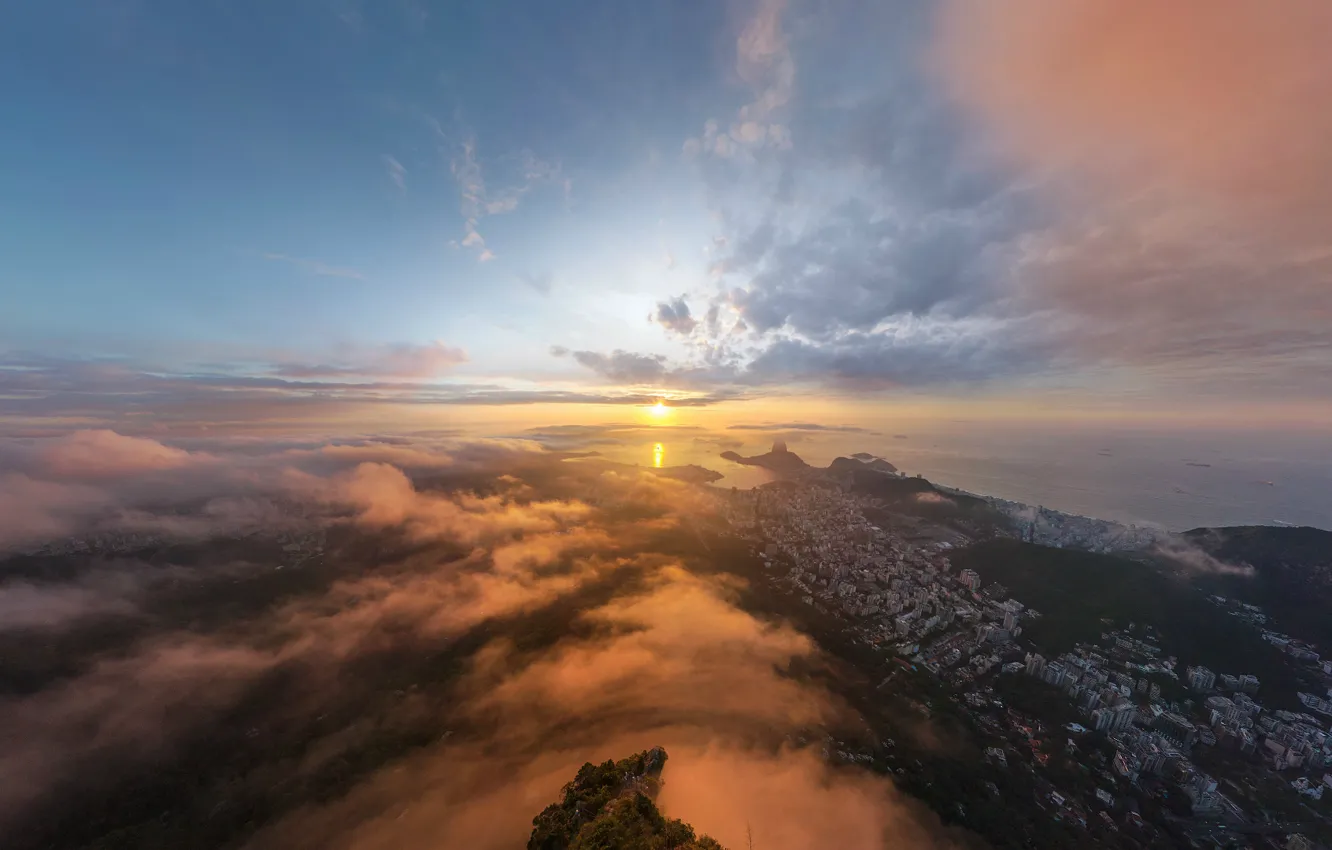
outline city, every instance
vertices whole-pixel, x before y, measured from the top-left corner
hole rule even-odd
[[[985,585],[976,570],[954,568],[949,555],[964,542],[953,529],[926,529],[918,523],[874,524],[867,516],[883,517],[881,501],[812,480],[778,482],[750,491],[732,491],[725,510],[732,533],[750,542],[772,583],[820,611],[844,620],[862,643],[944,683],[991,741],[986,760],[1011,770],[1024,763],[1039,776],[1050,762],[1050,742],[1091,769],[1082,787],[1045,785],[1044,799],[1034,801],[1057,818],[1081,827],[1152,834],[1164,825],[1143,820],[1140,802],[1178,790],[1188,801],[1169,809],[1176,830],[1205,846],[1315,846],[1301,831],[1326,830],[1332,819],[1321,801],[1332,784],[1332,735],[1327,734],[1331,703],[1311,693],[1298,694],[1308,712],[1266,707],[1258,670],[1219,672],[1164,654],[1151,623],[1104,623],[1100,639],[1047,659],[1023,640],[1024,627],[1043,616],[997,584]],[[1214,596],[1210,601],[1261,630],[1263,638],[1328,682],[1332,668],[1311,645],[1266,629],[1262,610]],[[1067,702],[1050,713],[1078,719],[1062,724],[1006,706],[998,691],[1011,691],[1016,680],[1038,681]],[[1078,540],[1104,546],[1104,534],[1095,536],[1090,521],[1063,542]],[[1034,521],[1017,532],[1031,536]]]

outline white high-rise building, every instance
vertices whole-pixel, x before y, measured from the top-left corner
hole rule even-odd
[[[1039,653],[1028,653],[1025,658],[1025,671],[1028,675],[1036,677],[1042,677],[1046,667],[1046,660]]]
[[[1216,674],[1207,668],[1202,666],[1189,667],[1186,671],[1187,681],[1190,688],[1196,691],[1207,691],[1214,689],[1216,678]]]

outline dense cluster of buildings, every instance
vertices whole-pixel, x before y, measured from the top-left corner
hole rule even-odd
[[[169,528],[165,531],[106,531],[53,540],[27,550],[24,554],[43,556],[98,555],[105,557],[131,555],[183,543],[197,543],[215,538],[196,532],[194,525],[183,523],[180,528]],[[299,565],[324,553],[327,533],[324,527],[301,521],[293,521],[289,530],[275,530],[257,525],[252,528],[228,529],[228,533],[216,535],[223,539],[256,539],[267,546],[276,546],[280,554],[275,569]]]
[[[1023,622],[1040,616],[995,584],[985,588],[976,571],[951,569],[949,543],[911,541],[868,522],[863,512],[869,500],[832,487],[788,484],[734,494],[727,506],[728,518],[738,533],[760,542],[763,561],[808,603],[849,620],[860,639],[958,686],[961,702],[979,708],[991,704],[989,674],[1026,675],[1062,691],[1084,718],[1070,727],[1073,734],[1102,733],[1114,747],[1109,770],[1126,783],[1159,787],[1165,781],[1183,790],[1195,814],[1243,823],[1243,811],[1193,759],[1199,747],[1232,752],[1276,771],[1299,769],[1304,774],[1289,785],[1306,797],[1319,797],[1332,780],[1332,736],[1312,714],[1267,709],[1257,700],[1261,684],[1255,673],[1218,673],[1197,664],[1178,671],[1176,659],[1164,656],[1149,625],[1106,631],[1098,644],[1080,644],[1072,651],[1050,660],[1020,647]],[[1039,511],[1028,532],[1039,542],[1088,549],[1123,548],[1127,539],[1147,544],[1155,531]],[[1268,642],[1306,654],[1313,649],[1273,632],[1263,632]],[[1305,693],[1300,698],[1311,711],[1332,714],[1332,702]],[[1266,616],[1256,609],[1241,612],[1260,627]],[[1004,748],[996,747],[991,761],[1004,764]],[[1084,811],[1082,803],[1070,799],[1068,811]]]
[[[80,555],[123,556],[174,545],[195,544],[218,540],[244,540],[277,545],[298,557],[312,557],[322,551],[328,525],[323,507],[292,500],[275,498],[252,503],[242,500],[218,499],[204,504],[201,509],[140,516],[131,512],[117,518],[117,527],[100,527],[75,535],[48,539],[19,550],[18,554],[45,557]]]
[[[1168,536],[1166,532],[1152,527],[1123,524],[1111,521],[1060,512],[1040,506],[1033,506],[989,496],[982,497],[1012,521],[1020,537],[1025,541],[1060,548],[1070,548],[1102,553],[1148,549],[1161,542]]]
[[[1277,709],[1269,712],[1255,697],[1261,685],[1256,674],[1219,674],[1203,666],[1187,667],[1181,677],[1171,660],[1160,661],[1155,643],[1110,633],[1103,638],[1109,649],[1082,646],[1052,662],[1032,652],[1026,656],[1025,672],[1061,689],[1085,711],[1091,727],[1109,736],[1116,746],[1115,773],[1135,783],[1143,775],[1170,777],[1187,791],[1195,814],[1240,814],[1234,803],[1218,792],[1215,780],[1195,766],[1189,756],[1196,746],[1219,747],[1257,758],[1275,771],[1298,769],[1320,772],[1332,766],[1332,737],[1312,715]],[[1167,703],[1162,697],[1160,685],[1139,673],[1185,685],[1195,698]],[[1323,782],[1299,776],[1291,785],[1307,797],[1320,798],[1325,787],[1332,787],[1332,774],[1325,774]]]
[[[737,493],[727,507],[732,524],[747,533],[757,533],[765,542],[762,555],[768,563],[788,566],[787,578],[808,603],[835,610],[855,620],[866,642],[915,659],[929,669],[959,682],[990,671],[1021,632],[1021,618],[1036,616],[997,585],[980,592],[980,577],[971,569],[952,574],[947,543],[918,547],[866,521],[858,500],[836,488],[794,485]]]

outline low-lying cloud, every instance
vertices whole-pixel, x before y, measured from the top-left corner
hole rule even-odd
[[[267,563],[189,569],[130,563],[38,579],[0,577],[0,610],[19,612],[19,628],[59,634],[97,616],[133,616],[141,626],[108,653],[89,649],[70,672],[0,698],[0,718],[10,743],[0,750],[0,772],[26,778],[0,792],[0,828],[32,847],[91,827],[78,814],[92,800],[119,800],[127,836],[136,834],[137,778],[166,775],[180,763],[197,764],[190,789],[158,790],[154,829],[215,830],[232,842],[249,834],[243,800],[272,798],[273,813],[252,847],[509,847],[524,840],[530,821],[581,763],[662,744],[672,752],[663,807],[737,848],[751,829],[757,846],[794,850],[833,836],[842,847],[875,848],[949,842],[928,814],[901,798],[888,781],[854,769],[831,767],[797,739],[856,722],[855,714],[806,673],[823,665],[817,645],[787,623],[761,619],[738,606],[743,584],[691,562],[705,555],[669,551],[692,538],[692,513],[711,509],[710,495],[680,482],[590,458],[576,461],[522,442],[443,443],[428,439],[342,442],[421,461],[422,475],[464,476],[451,486],[427,485],[387,462],[348,452],[276,445],[265,454],[246,447],[249,464],[183,464],[168,471],[226,488],[241,479],[299,517],[298,526],[274,532],[281,541],[300,528],[327,531],[329,551],[279,571]],[[184,582],[199,613],[231,610],[231,618],[185,629],[170,608]],[[143,516],[189,518],[207,507],[159,502]],[[344,766],[368,752],[396,752],[392,767],[381,757],[346,775]],[[320,796],[307,789],[339,775],[346,795]],[[168,449],[133,443],[146,457],[180,457]],[[384,751],[405,737],[436,742]],[[197,761],[219,746],[236,757]],[[121,498],[104,480],[103,499]],[[208,455],[228,456],[220,442]]]
[[[1252,578],[1255,574],[1254,568],[1247,564],[1233,564],[1216,558],[1198,545],[1180,537],[1172,537],[1157,544],[1154,550],[1155,553],[1168,559],[1174,564],[1191,573],[1234,576]]]
[[[649,566],[648,587],[583,613],[593,637],[561,639],[550,650],[532,655],[500,640],[479,652],[464,684],[464,713],[488,724],[485,743],[460,742],[420,756],[358,789],[346,803],[306,810],[257,838],[256,848],[281,847],[307,841],[324,847],[416,846],[428,841],[483,849],[521,844],[529,827],[514,811],[537,811],[585,760],[596,761],[649,746],[664,745],[672,756],[660,802],[669,815],[683,818],[732,847],[744,847],[751,834],[756,846],[790,850],[824,845],[845,847],[946,846],[951,842],[885,781],[863,773],[833,769],[810,750],[784,743],[779,734],[833,721],[846,710],[817,688],[782,673],[794,659],[813,659],[818,653],[809,639],[785,626],[761,622],[735,608],[726,584],[698,578],[672,563]]]

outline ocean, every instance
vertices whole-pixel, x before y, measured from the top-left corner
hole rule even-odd
[[[852,433],[813,431],[663,433],[660,440],[640,433],[606,454],[643,465],[696,463],[726,475],[716,486],[753,487],[768,479],[762,471],[721,460],[722,443],[744,455],[762,454],[779,437],[810,464],[825,465],[835,457],[863,450],[885,458],[907,474],[920,474],[941,485],[1088,516],[1179,531],[1201,526],[1303,524],[1332,530],[1332,435],[1307,433],[1167,432],[1141,430],[1050,432],[952,423],[927,430],[909,429],[891,433]]]

